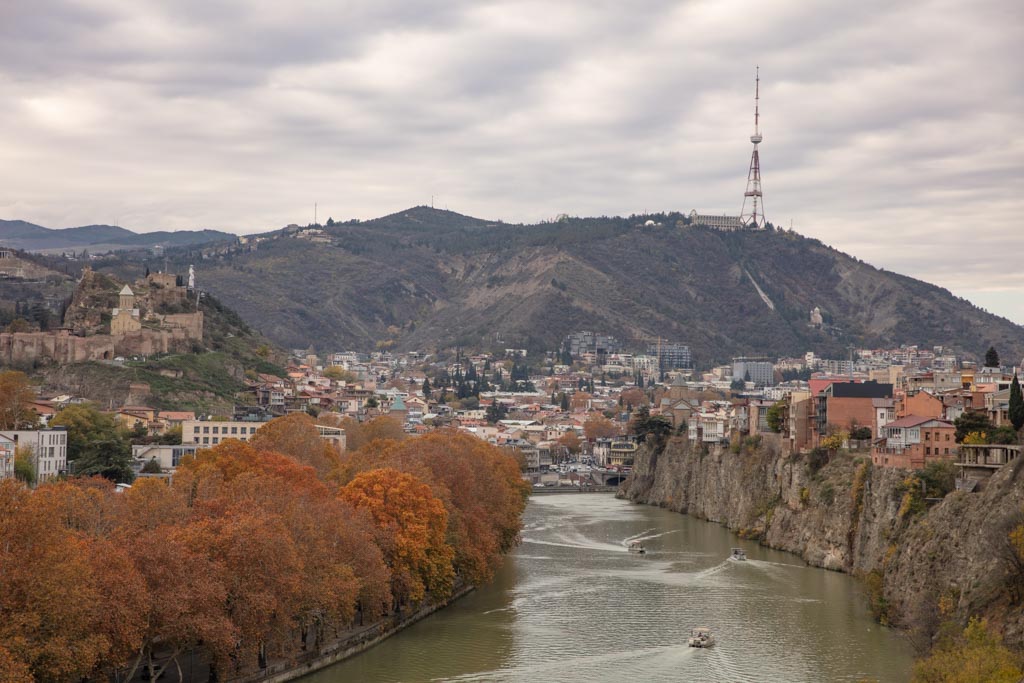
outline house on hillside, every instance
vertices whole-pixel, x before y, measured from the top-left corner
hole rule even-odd
[[[955,437],[956,428],[952,423],[932,417],[911,415],[899,419],[886,425],[883,429],[881,438],[876,441],[872,449],[872,461],[874,465],[884,467],[895,467],[907,469],[920,469],[930,462],[940,460],[954,461],[958,453]]]

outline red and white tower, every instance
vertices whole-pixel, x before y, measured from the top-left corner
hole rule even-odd
[[[758,144],[763,140],[759,127],[759,67],[757,67],[755,85],[755,129],[749,140],[753,143],[753,150],[748,175],[748,179],[740,219],[742,224],[749,227],[764,228],[765,222],[759,160]],[[748,211],[748,201],[751,206]]]

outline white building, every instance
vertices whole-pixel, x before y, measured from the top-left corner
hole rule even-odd
[[[12,478],[14,474],[15,446],[13,439],[6,437],[0,433],[0,481],[7,478]]]
[[[67,433],[65,429],[54,429],[7,431],[2,434],[15,443],[15,447],[27,447],[31,451],[35,470],[37,483],[41,483],[47,480],[67,472]]]
[[[174,470],[179,465],[182,458],[187,455],[194,455],[198,449],[198,445],[169,445],[151,444],[149,445],[132,445],[132,455],[134,460],[145,461],[156,460],[163,470]]]

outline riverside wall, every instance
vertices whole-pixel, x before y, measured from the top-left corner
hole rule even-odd
[[[928,643],[941,622],[950,618],[964,623],[972,614],[987,616],[1012,646],[1024,647],[1024,608],[1009,588],[1012,571],[1006,558],[1008,528],[1019,521],[1024,502],[1024,459],[999,471],[979,493],[952,492],[940,502],[915,501],[908,484],[909,471],[872,466],[866,454],[837,453],[824,464],[808,455],[788,454],[771,436],[736,453],[728,447],[694,448],[684,439],[672,439],[662,451],[645,447],[638,452],[632,473],[617,494],[637,503],[656,505],[722,524],[769,547],[793,552],[813,565],[862,577],[877,615],[885,622],[909,630],[918,646]]]

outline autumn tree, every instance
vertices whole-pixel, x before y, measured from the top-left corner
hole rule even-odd
[[[37,420],[35,412],[31,409],[30,404],[34,396],[25,374],[17,371],[0,372],[0,431],[30,428],[36,424]]]
[[[1024,675],[1024,663],[1019,656],[1002,644],[999,638],[985,620],[973,617],[960,635],[954,638],[947,638],[938,644],[931,655],[917,662],[914,667],[913,683],[975,683],[981,681],[989,683],[1018,683]]]
[[[557,441],[560,445],[566,449],[569,453],[574,455],[579,453],[581,449],[581,442],[575,430],[568,430],[565,434],[560,437]]]
[[[107,602],[118,581],[123,582],[124,590],[118,589],[117,596],[129,610],[133,610],[132,597],[140,594],[132,568],[113,555],[116,549],[107,546],[104,552],[96,552],[87,539],[62,525],[60,519],[47,513],[44,500],[11,481],[2,481],[0,485],[0,572],[4,585],[0,595],[0,641],[20,666],[13,666],[14,670],[29,669],[36,680],[56,681],[81,679],[102,663],[113,663],[137,642],[132,636],[131,614],[117,614],[129,620],[128,624],[110,624]]]
[[[601,415],[595,414],[587,418],[583,425],[584,435],[588,440],[593,441],[599,438],[612,438],[618,434],[618,429],[612,421]]]
[[[429,486],[413,475],[386,468],[359,474],[340,491],[341,498],[358,509],[365,509],[370,513],[378,530],[378,543],[392,571],[393,593],[398,604],[419,603],[428,591],[437,598],[450,594],[454,578],[452,563],[454,553],[446,541],[448,514],[442,502],[434,496]]]
[[[50,422],[50,426],[64,426],[67,430],[67,453],[69,464],[73,463],[74,473],[80,475],[98,474],[114,481],[131,482],[134,477],[130,464],[130,446],[123,431],[119,429],[113,417],[87,405],[71,405],[57,413]]]
[[[321,438],[317,429],[315,420],[311,416],[301,413],[293,413],[272,420],[260,428],[250,442],[256,449],[277,452],[288,456],[303,464],[312,466],[321,477],[337,468],[339,454],[334,445]]]

